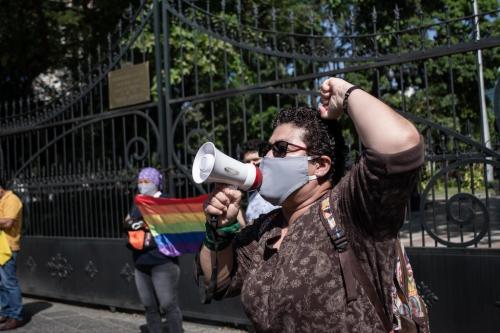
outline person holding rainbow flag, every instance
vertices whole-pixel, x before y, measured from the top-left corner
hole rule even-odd
[[[135,281],[140,299],[145,308],[145,315],[148,329],[150,333],[162,332],[162,322],[160,309],[166,314],[168,329],[170,333],[182,333],[182,315],[178,303],[178,289],[180,270],[177,254],[162,251],[148,225],[144,220],[141,211],[134,201],[131,209],[124,222],[124,226],[128,233],[129,239],[128,247],[132,250],[135,267]],[[140,195],[136,196],[146,199],[162,198],[162,175],[156,168],[146,167],[139,172],[137,184]]]

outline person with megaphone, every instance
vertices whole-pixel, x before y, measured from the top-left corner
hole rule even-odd
[[[244,169],[228,160],[220,161],[215,153],[217,173],[213,180],[230,185],[217,184],[205,203],[207,235],[199,254],[200,274],[208,290],[208,296],[216,299],[240,295],[246,313],[258,332],[388,332],[400,329],[397,315],[393,315],[392,303],[394,266],[396,261],[395,246],[398,231],[404,220],[405,206],[416,183],[424,159],[422,139],[414,125],[372,95],[340,78],[328,78],[320,87],[321,103],[318,110],[305,107],[284,108],[275,117],[273,134],[260,150],[263,159],[258,170]],[[257,219],[237,233],[234,227],[240,206],[241,193],[235,186],[246,189],[256,187],[265,200],[282,207]],[[343,113],[350,117],[365,148],[357,161],[343,177],[343,144],[338,121]],[[194,167],[209,180],[212,170],[209,166],[215,158],[207,157],[205,161]]]

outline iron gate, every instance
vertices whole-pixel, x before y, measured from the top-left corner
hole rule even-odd
[[[440,299],[431,309],[431,322],[434,332],[492,331],[500,326],[497,303],[500,299],[500,287],[492,281],[499,274],[500,202],[498,131],[489,143],[482,139],[493,119],[474,124],[469,112],[479,112],[481,100],[462,100],[460,92],[467,86],[479,89],[480,83],[473,73],[469,84],[456,80],[457,68],[466,65],[482,51],[489,67],[498,65],[498,9],[461,17],[450,17],[446,11],[439,17],[428,17],[419,11],[418,22],[404,20],[397,5],[392,12],[372,12],[368,22],[360,22],[353,7],[350,16],[335,16],[334,12],[319,6],[315,13],[286,12],[266,5],[257,6],[242,2],[169,0],[142,4],[137,8],[129,8],[114,32],[93,56],[82,61],[77,85],[49,104],[30,98],[3,104],[0,122],[0,176],[11,180],[25,203],[24,241],[18,268],[25,293],[115,306],[137,308],[139,304],[133,283],[133,267],[122,237],[120,226],[134,194],[134,177],[142,166],[159,166],[168,181],[166,189],[170,196],[185,197],[205,192],[208,188],[195,185],[190,178],[190,168],[197,148],[207,140],[213,141],[223,152],[236,157],[241,143],[252,138],[268,138],[272,116],[283,106],[303,105],[316,106],[319,85],[324,78],[335,75],[343,76],[391,104],[417,125],[426,141],[426,163],[421,182],[408,204],[407,215],[400,237],[409,248],[419,280],[423,280]],[[108,110],[108,73],[127,64],[149,61],[153,90],[152,102],[115,110]],[[181,301],[184,314],[193,317],[238,323],[247,323],[237,299],[208,306],[199,305],[191,278],[191,258],[187,255],[182,261]],[[350,160],[354,160],[361,148],[349,122],[346,118],[344,124]]]

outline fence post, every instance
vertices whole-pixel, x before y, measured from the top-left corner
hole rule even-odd
[[[163,97],[163,86],[161,50],[162,44],[161,45],[160,14],[161,7],[159,5],[159,0],[154,0],[153,4],[154,24],[155,59],[155,72],[157,83],[157,91],[158,99],[157,103],[159,130],[160,134],[158,146],[160,150],[159,153],[160,165],[163,173],[167,169],[168,163],[166,155],[170,152],[164,148],[167,136],[165,113],[165,101]],[[168,181],[170,187],[170,180],[169,182]]]
[[[481,136],[482,142],[487,148],[491,149],[492,147],[490,138],[490,134],[488,120],[485,97],[484,80],[483,69],[482,50],[478,49],[476,54],[477,70],[479,86],[480,115],[481,123]],[[473,0],[473,4],[474,20],[475,40],[478,41],[481,39],[480,34],[480,29],[478,11],[478,7],[477,0]],[[493,181],[493,169],[491,165],[486,165],[486,178],[488,183]]]
[[[170,104],[170,95],[171,91],[170,82],[170,65],[169,42],[169,25],[168,14],[166,6],[166,1],[162,1],[161,14],[162,12],[162,25],[163,41],[162,45],[163,51],[164,90],[165,110],[165,116],[167,152],[167,165],[168,187],[168,194],[171,198],[176,196],[174,182],[174,173],[173,156],[174,152],[173,133],[173,119],[172,110]]]

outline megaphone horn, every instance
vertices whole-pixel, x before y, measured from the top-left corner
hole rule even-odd
[[[246,164],[236,160],[219,151],[212,142],[205,142],[199,149],[196,155],[193,163],[192,174],[193,179],[196,183],[213,182],[234,185],[245,191],[259,188],[262,181],[262,175],[259,168],[250,163]]]

